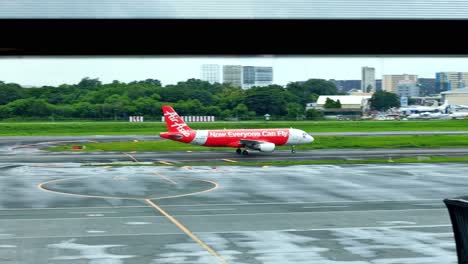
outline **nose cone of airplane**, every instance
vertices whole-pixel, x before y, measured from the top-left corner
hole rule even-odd
[[[312,143],[314,140],[314,138],[313,137],[309,135],[307,139],[308,143]]]

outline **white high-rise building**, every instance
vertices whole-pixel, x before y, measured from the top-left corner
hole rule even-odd
[[[214,64],[203,64],[201,67],[201,80],[210,82],[211,84],[216,83],[220,83],[221,81],[221,70],[220,65]]]
[[[361,89],[363,93],[368,93],[377,91],[376,90],[375,72],[375,68],[369,67],[365,66],[367,67],[362,67],[362,68]]]
[[[242,87],[243,79],[243,67],[240,65],[223,65],[223,83],[229,83],[235,86]]]

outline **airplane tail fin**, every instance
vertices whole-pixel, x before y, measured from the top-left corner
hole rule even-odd
[[[162,109],[164,117],[167,127],[169,133],[179,133],[183,135],[185,137],[190,137],[191,133],[189,132],[192,130],[184,121],[175,111],[171,106],[162,106]]]

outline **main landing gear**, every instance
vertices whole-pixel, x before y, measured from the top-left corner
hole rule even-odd
[[[292,145],[291,153],[295,153],[296,152],[295,147],[296,146]]]
[[[240,155],[240,154],[244,155],[248,155],[248,151],[247,150],[243,150],[243,152],[239,147],[236,151],[236,153]]]

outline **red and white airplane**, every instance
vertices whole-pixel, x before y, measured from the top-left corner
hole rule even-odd
[[[171,106],[163,106],[162,109],[167,127],[169,132],[161,132],[160,137],[180,142],[212,147],[230,147],[237,148],[236,153],[246,155],[248,154],[247,148],[264,152],[273,152],[276,146],[287,145],[291,145],[293,154],[295,152],[294,145],[307,144],[313,142],[314,138],[304,131],[296,129],[248,129],[202,130],[192,130],[174,110]],[[245,148],[242,152],[241,148]]]

